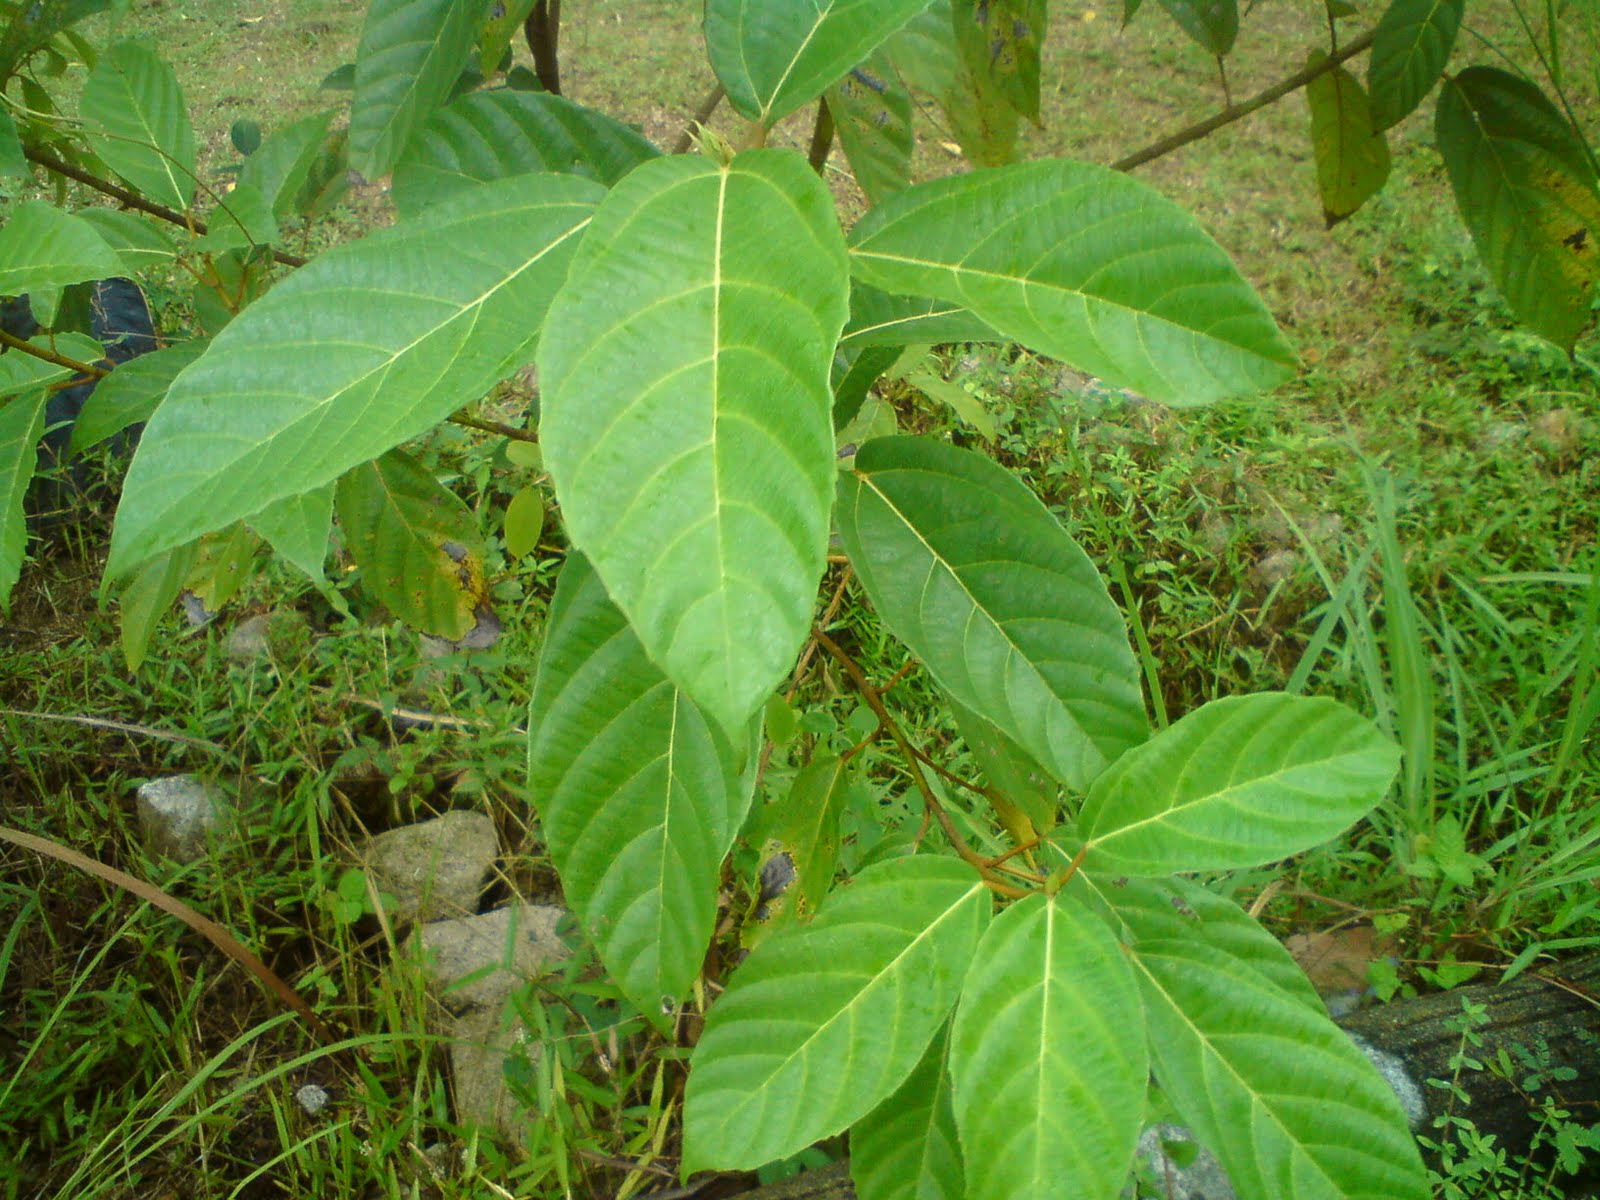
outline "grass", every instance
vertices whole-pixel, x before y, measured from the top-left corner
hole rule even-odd
[[[557,555],[493,564],[506,641],[439,671],[409,633],[363,604],[349,574],[324,595],[267,567],[223,618],[270,610],[278,623],[271,662],[230,662],[223,627],[189,629],[170,617],[137,676],[122,667],[114,621],[94,604],[105,526],[88,519],[38,551],[9,614],[0,699],[1,796],[9,824],[81,849],[183,897],[255,947],[347,1036],[315,1047],[254,984],[181,926],[110,886],[9,848],[0,849],[0,1196],[520,1196],[630,1194],[659,1185],[676,1143],[677,1052],[617,1026],[614,999],[584,957],[523,997],[526,1021],[549,1052],[510,1068],[534,1115],[523,1147],[507,1148],[451,1123],[443,1054],[414,976],[387,970],[398,950],[370,916],[351,919],[337,888],[363,833],[457,806],[491,813],[508,848],[501,894],[554,894],[521,784],[523,702]],[[1324,232],[1314,193],[1303,101],[1296,97],[1144,169],[1142,176],[1194,209],[1257,284],[1304,357],[1305,371],[1274,396],[1201,411],[1168,412],[1010,348],[951,347],[937,365],[992,412],[996,454],[1032,484],[1098,561],[1134,622],[1154,708],[1171,719],[1216,696],[1277,686],[1340,696],[1387,723],[1408,751],[1404,787],[1371,824],[1280,873],[1268,918],[1287,930],[1373,915],[1404,936],[1408,986],[1484,964],[1521,970],[1538,950],[1571,953],[1600,943],[1597,719],[1600,715],[1600,471],[1595,338],[1572,361],[1515,329],[1469,249],[1420,116],[1397,130],[1391,187],[1349,222]],[[248,114],[273,127],[345,99],[314,85],[354,52],[359,8],[280,0],[244,12],[215,0],[163,0],[90,25],[95,37],[148,37],[178,68],[213,173],[230,162],[229,125]],[[1060,5],[1045,67],[1045,121],[1024,149],[1109,161],[1216,106],[1216,67],[1152,7],[1122,32],[1115,11]],[[708,86],[689,0],[597,0],[570,8],[562,40],[566,90],[670,144]],[[857,867],[917,833],[903,764],[866,739],[870,715],[831,663],[815,662],[797,696],[798,731],[769,763],[768,795],[780,795],[810,755],[858,752],[864,765],[841,810],[846,865]],[[201,769],[248,798],[245,836],[198,869],[148,859],[132,826],[130,791],[142,778]],[[1250,14],[1229,74],[1235,96],[1261,88],[1320,37],[1320,9],[1264,5]],[[448,428],[421,450],[494,530],[521,476],[482,440]],[[920,746],[956,776],[977,770],[928,679],[914,667],[887,697]],[[848,589],[838,613],[851,650],[880,684],[907,661]],[[388,219],[382,186],[368,186],[308,236],[312,249]],[[902,428],[950,429],[949,409],[908,387],[889,391]],[[199,739],[215,749],[18,714],[88,715]],[[400,730],[382,715],[398,703],[451,714],[466,729]],[[992,837],[987,810],[936,778],[966,835]],[[922,175],[956,169],[934,137],[918,151]],[[733,890],[749,890],[758,855],[748,846],[735,855]],[[307,1083],[333,1097],[321,1116],[294,1100]],[[187,319],[187,293],[174,286],[163,307],[173,324]],[[1579,115],[1595,116],[1594,81],[1577,82]],[[810,127],[798,116],[774,140],[803,145]],[[847,206],[855,202],[836,156],[832,177]],[[1231,881],[1235,891],[1266,887],[1260,872]]]

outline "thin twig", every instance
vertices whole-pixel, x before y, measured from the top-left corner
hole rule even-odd
[[[966,843],[923,775],[919,761],[908,740],[885,706],[879,693],[852,658],[820,628],[814,628],[813,637],[841,666],[865,701],[900,749],[915,785],[923,798],[926,813],[938,822],[959,857],[978,869],[986,885],[998,893],[1014,898],[1025,896],[1028,892],[995,877],[987,866],[987,858]]]
[[[471,417],[460,414],[455,414],[446,419],[456,425],[502,436],[512,440],[538,445],[539,439],[537,433],[515,427],[505,423]]]
[[[166,741],[198,748],[226,758],[229,752],[218,744],[198,738],[144,725],[84,715],[47,713],[6,708],[0,710],[0,714],[33,720],[61,722]]]
[[[697,130],[707,122],[726,94],[722,86],[719,82],[706,95],[686,126],[673,148],[673,154],[685,154],[693,147]]]
[[[1269,105],[1303,87],[1369,48],[1375,38],[1370,30],[1325,59],[1301,70],[1237,105],[1229,105],[1213,116],[1183,129],[1113,163],[1112,169],[1125,172],[1161,157],[1200,139]]]
[[[45,347],[37,346],[4,330],[0,330],[0,345],[70,370],[78,374],[96,379],[102,378],[109,373],[107,369],[67,357]]]
[[[81,169],[37,147],[24,146],[24,154],[28,159],[48,170],[74,180],[117,200],[122,204],[181,227],[198,236],[203,236],[209,231],[206,223],[170,208],[148,200],[136,193]],[[300,256],[274,249],[272,255],[275,261],[290,267],[302,267],[308,260]]]

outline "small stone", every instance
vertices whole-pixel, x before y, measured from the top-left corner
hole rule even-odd
[[[1282,549],[1269,554],[1259,560],[1251,570],[1251,575],[1258,584],[1267,588],[1276,586],[1291,577],[1298,564],[1299,556],[1294,550]]]
[[[232,662],[247,664],[268,657],[270,650],[269,631],[270,619],[268,614],[259,614],[242,620],[230,631],[225,643],[225,653]]]
[[[148,781],[137,788],[136,797],[138,818],[147,849],[181,863],[193,863],[205,857],[211,832],[231,811],[230,798],[219,787],[199,776],[187,774]]]
[[[329,1102],[330,1097],[325,1089],[315,1084],[307,1084],[300,1087],[295,1094],[296,1101],[308,1115],[315,1116],[323,1110]]]
[[[1167,1190],[1163,1194],[1171,1200],[1236,1200],[1236,1194],[1225,1171],[1211,1152],[1203,1146],[1194,1145],[1194,1156],[1187,1166],[1180,1166],[1168,1151],[1167,1146],[1190,1145],[1196,1143],[1193,1134],[1181,1126],[1165,1123],[1148,1128],[1140,1138],[1137,1153]]]
[[[1583,433],[1581,423],[1576,413],[1568,407],[1558,407],[1542,414],[1533,421],[1531,428],[1532,442],[1536,449],[1550,458],[1564,460],[1572,458],[1580,449]]]
[[[363,865],[376,884],[378,891],[393,896],[396,902],[392,917],[403,924],[475,913],[484,884],[498,855],[498,838],[492,821],[482,813],[456,810],[433,819],[381,833],[367,842],[361,854]]]

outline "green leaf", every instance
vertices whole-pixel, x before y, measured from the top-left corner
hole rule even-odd
[[[852,69],[824,95],[841,145],[863,194],[875,203],[908,185],[914,140],[912,129],[912,104],[910,95],[899,82],[887,60],[881,54]]]
[[[144,559],[286,498],[331,482],[347,470],[428,429],[464,404],[474,401],[528,358],[548,299],[565,275],[570,255],[599,195],[599,186],[567,175],[494,183],[431,210],[422,218],[334,249],[291,275],[224,329],[203,357],[181,375],[149,425],[128,475],[113,537],[108,572],[122,575]]]
[[[970,966],[952,1029],[949,1066],[954,1085],[954,1111],[961,1134],[969,1195],[1003,1199],[1114,1197],[1128,1175],[1139,1136],[1149,1069],[1143,1039],[1139,988],[1121,946],[1103,921],[1065,893],[1050,897],[1035,893],[1013,904],[991,923]]]
[[[510,0],[494,5],[485,24],[479,42],[480,49],[477,64],[481,75],[487,77],[495,73],[512,47],[513,42],[523,29],[525,21],[538,0]]]
[[[1581,137],[1535,85],[1495,68],[1471,67],[1444,83],[1436,114],[1436,140],[1450,177],[1459,209],[1491,277],[1518,319],[1569,352],[1591,319],[1590,306],[1600,268],[1600,200],[1595,173]]]
[[[957,44],[953,0],[934,0],[923,13],[915,17],[886,44],[885,52],[912,89],[935,99],[951,136],[958,142],[965,157],[977,166],[995,166],[1014,160],[1018,125],[1018,110],[1009,104],[989,72],[974,74]]]
[[[363,586],[404,622],[424,632],[459,641],[474,625],[478,612],[489,604],[483,576],[483,551],[476,520],[470,509],[411,457],[395,449],[341,476],[335,491],[335,506],[347,549],[363,572]]]
[[[171,238],[151,221],[135,212],[105,208],[85,208],[77,211],[74,215],[94,228],[102,238],[117,254],[121,262],[119,274],[133,276],[152,270],[159,270],[170,266],[178,254]]]
[[[324,567],[331,538],[335,485],[330,483],[319,488],[275,501],[249,518],[247,524],[280,555],[317,584],[327,584]]]
[[[364,23],[354,71],[349,150],[351,166],[371,181],[389,172],[421,124],[449,98],[478,38],[488,6],[487,0],[372,0]]]
[[[181,87],[172,68],[155,53],[135,43],[123,41],[104,53],[84,83],[79,109],[92,148],[117,175],[153,201],[181,211],[189,207],[196,185],[196,143]]]
[[[217,255],[231,249],[271,245],[279,240],[279,230],[270,200],[253,185],[239,184],[221,200],[207,216],[208,232],[194,244],[198,253]]]
[[[685,1102],[683,1173],[704,1169],[752,1169],[796,1152],[855,1123],[902,1084],[949,1013],[990,914],[989,892],[970,868],[954,859],[924,855],[891,860],[868,868],[830,896],[813,922],[784,931],[762,945],[740,966],[712,1010],[693,1056]]]
[[[1092,562],[1028,488],[992,460],[933,439],[898,437],[870,441],[857,452],[854,471],[840,475],[837,523],[851,561],[883,621],[953,697],[1004,731],[1067,786],[1082,790],[1113,760],[1147,736],[1138,672],[1122,618]]]
[[[1390,155],[1385,138],[1374,125],[1366,93],[1353,75],[1338,66],[1313,79],[1306,89],[1311,118],[1311,135],[1317,162],[1319,186],[1325,221],[1329,228],[1349,216],[1382,188],[1390,172]],[[1328,61],[1325,53],[1314,51],[1308,62],[1309,67]]]
[[[73,374],[68,368],[27,353],[8,349],[0,358],[0,397],[37,388],[70,378]],[[104,354],[103,345],[81,332],[63,335],[43,334],[29,340],[28,345],[80,362],[89,363],[97,362]]]
[[[19,578],[26,550],[27,536],[24,500],[37,463],[39,442],[44,433],[44,407],[49,393],[41,391],[36,394],[0,400],[0,611],[8,611],[11,592]]]
[[[1382,799],[1398,771],[1399,750],[1369,721],[1335,701],[1278,693],[1263,693],[1208,702],[1114,763],[1092,785],[1077,822],[1086,846],[1083,869],[1124,875],[1163,875],[1179,872],[1234,869],[1274,861],[1323,842],[1346,829]]]
[[[198,541],[172,549],[143,563],[120,593],[118,618],[124,659],[129,671],[137,671],[144,660],[157,623],[170,610],[194,564],[199,548]]]
[[[243,156],[248,157],[260,148],[262,141],[262,131],[259,123],[251,118],[240,118],[235,121],[230,129],[230,140],[237,151]]]
[[[1158,0],[1180,27],[1198,44],[1214,56],[1223,57],[1230,52],[1237,37],[1239,20],[1237,0]]]
[[[1060,788],[1050,774],[1013,740],[992,723],[956,701],[949,700],[957,729],[989,783],[1025,815],[1039,834],[1047,833],[1058,823],[1060,816]]]
[[[825,558],[834,463],[829,368],[846,309],[845,253],[828,189],[798,154],[767,149],[740,155],[725,167],[697,155],[647,161],[608,194],[551,310],[540,347],[541,442],[571,538],[587,554],[655,662],[729,732],[738,731],[791,668],[808,629]]]
[[[1413,111],[1438,80],[1449,59],[1465,11],[1465,0],[1393,0],[1375,28],[1373,46],[1368,64],[1367,83],[1375,129],[1387,130]]]
[[[941,1035],[931,1043],[918,1065],[897,1091],[854,1125],[850,1134],[850,1169],[857,1200],[963,1200],[966,1195],[963,1164],[951,1099],[951,1082],[946,1067],[947,1036]]]
[[[862,346],[855,348],[841,349],[836,353],[832,375],[832,385],[834,397],[832,419],[836,431],[842,431],[857,418],[872,386],[900,357],[899,349],[888,346]]]
[[[41,199],[16,204],[0,230],[0,295],[14,296],[49,288],[59,288],[73,283],[119,275],[123,269],[120,259],[90,223]],[[46,315],[36,311],[35,317],[47,325]]]
[[[609,187],[646,159],[659,155],[657,149],[639,133],[604,114],[550,94],[503,91],[472,92],[435,113],[416,134],[394,167],[393,193],[396,207],[407,218],[440,199],[480,182],[533,172],[573,173],[593,179]]]
[[[217,613],[236,595],[248,577],[260,539],[241,522],[200,539],[193,565],[185,577],[183,590],[192,593],[207,612]]]
[[[743,115],[768,127],[815,98],[870,55],[883,41],[928,5],[928,0],[706,0],[704,30],[710,61],[733,106]]]
[[[840,816],[852,776],[848,763],[836,755],[819,755],[797,773],[785,796],[768,804],[747,839],[758,851],[764,876],[767,862],[779,856],[785,857],[794,881],[784,892],[784,906],[791,919],[810,920],[833,885],[840,848]]]
[[[0,177],[27,178],[31,170],[25,157],[15,123],[7,109],[0,107]]]
[[[858,280],[892,293],[935,297],[964,307],[1008,337],[1151,398],[1170,403],[1195,404],[1275,386],[1291,375],[1294,358],[1267,310],[1224,253],[1187,213],[1152,189],[1108,168],[1058,160],[976,171],[909,188],[868,213],[851,235],[852,268]]]
[[[546,513],[542,492],[535,486],[529,485],[519,490],[508,504],[504,521],[504,534],[507,554],[513,558],[521,558],[535,549],[544,529]]]
[[[1239,1196],[1293,1196],[1298,1200],[1420,1200],[1431,1195],[1417,1150],[1393,1092],[1351,1040],[1300,992],[1288,992],[1249,961],[1212,942],[1210,923],[1192,923],[1182,937],[1140,937],[1127,959],[1140,983],[1154,1074],[1182,1121],[1218,1156]]]
[[[332,109],[297,120],[267,137],[258,150],[241,165],[237,178],[238,186],[254,188],[267,202],[274,216],[281,222],[295,212],[296,199],[307,182],[312,166],[323,146],[333,114]]]
[[[75,455],[133,425],[147,420],[164,399],[177,375],[205,350],[208,339],[194,339],[140,356],[118,366],[97,384],[73,425],[69,453]]]
[[[961,342],[983,342],[1004,341],[1002,336],[966,309],[951,302],[929,298],[892,295],[856,281],[852,286],[850,317],[840,341],[841,349],[852,349],[871,346],[899,346]]]
[[[976,77],[985,77],[1011,108],[1037,124],[1040,116],[1040,60],[1042,43],[1048,28],[1047,0],[955,0],[952,6],[957,43],[968,70]]]
[[[959,382],[947,380],[933,370],[924,368],[911,372],[903,377],[905,383],[923,392],[927,397],[950,408],[955,415],[972,427],[986,441],[992,442],[998,437],[994,419],[980,398],[967,391]]]
[[[612,977],[638,1009],[657,1021],[674,1009],[698,975],[715,924],[721,864],[744,817],[752,793],[738,774],[740,754],[753,754],[747,743],[735,748],[650,661],[586,559],[573,553],[562,570],[546,628],[529,715],[529,783],[550,853],[561,876],[565,897],[578,915]]]

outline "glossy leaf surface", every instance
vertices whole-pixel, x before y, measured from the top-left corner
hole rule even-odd
[[[195,191],[196,142],[181,88],[172,67],[151,50],[133,42],[122,42],[105,51],[85,81],[80,103],[81,115],[89,130],[92,148],[117,175],[154,202],[182,211],[187,209]]]
[[[529,782],[551,855],[561,876],[565,895],[625,996],[655,1021],[675,1006],[698,975],[715,922],[719,869],[750,801],[737,770],[740,753],[651,662],[587,561],[575,553],[563,568],[547,625],[529,717]]]
[[[407,218],[426,207],[475,183],[533,172],[571,173],[591,178],[609,187],[644,160],[660,153],[640,133],[608,116],[555,95],[504,90],[468,93],[432,115],[413,138],[395,166],[393,189],[396,207]]]
[[[810,626],[815,590],[824,565],[834,464],[829,369],[847,303],[844,251],[829,192],[800,156],[772,150],[744,153],[725,167],[698,156],[665,157],[645,163],[608,194],[552,307],[539,352],[542,446],[572,540],[588,555],[650,656],[728,731],[739,730],[790,669]]]
[[[1293,1196],[1300,1200],[1419,1200],[1431,1194],[1417,1150],[1393,1092],[1345,1033],[1301,993],[1287,991],[1248,959],[1238,958],[1208,940],[1209,924],[1175,937],[1140,936],[1128,958],[1142,991],[1154,1072],[1183,1122],[1219,1157],[1239,1195]]]
[[[768,127],[818,96],[866,58],[889,36],[928,5],[928,0],[706,0],[704,28],[710,61],[733,106],[743,115]]]
[[[950,1058],[956,1120],[961,1133],[969,1195],[1004,1200],[1114,1196],[1128,1175],[1139,1134],[1148,1074],[1146,1047],[1135,1031],[1141,1026],[1139,988],[1119,943],[1104,923],[1068,894],[1032,895],[1012,904],[989,926],[972,964],[952,1028]]]
[[[1368,63],[1367,84],[1375,128],[1386,131],[1414,110],[1438,80],[1450,57],[1465,10],[1465,0],[1392,0],[1374,31],[1374,43]]]
[[[1535,85],[1492,67],[1472,67],[1444,83],[1436,113],[1436,137],[1461,213],[1490,276],[1518,319],[1568,351],[1591,320],[1590,307],[1600,269],[1600,197],[1594,168],[1576,131]]]
[[[938,1037],[928,1048],[921,1061],[896,1092],[853,1126],[850,1136],[850,1170],[857,1200],[964,1200],[966,1192],[962,1158],[951,1098],[951,1084],[946,1065],[947,1036]]]
[[[448,99],[473,48],[487,9],[487,0],[372,0],[365,19],[355,65],[349,148],[351,166],[371,181],[389,172],[419,126]]]
[[[1154,875],[1255,866],[1304,850],[1342,832],[1380,801],[1398,773],[1399,751],[1371,722],[1333,700],[1263,692],[1208,702],[1121,758],[1096,779],[1079,815],[1078,828],[1087,845],[1084,868],[1105,874]]]
[[[990,913],[989,893],[970,868],[953,858],[918,856],[891,860],[863,870],[850,885],[834,892],[811,924],[784,931],[761,946],[740,966],[713,1008],[693,1057],[685,1103],[684,1170],[752,1168],[789,1155],[852,1125],[895,1091],[912,1071],[953,1005]]]
[[[1354,213],[1368,199],[1382,188],[1390,172],[1390,155],[1384,135],[1375,128],[1366,93],[1353,75],[1338,66],[1314,79],[1306,88],[1311,115],[1311,135],[1317,162],[1318,181],[1326,225],[1330,227]],[[1312,65],[1326,59],[1319,51],[1312,56]]]
[[[410,222],[329,251],[287,278],[220,332],[207,353],[178,378],[145,433],[126,482],[107,571],[122,574],[147,557],[264,508],[275,501],[330,483],[343,472],[428,429],[527,361],[544,311],[599,194],[598,185],[568,176],[491,183]]]
[[[881,618],[954,698],[1005,732],[1064,783],[1081,790],[1115,758],[1144,738],[1146,730],[1138,673],[1122,619],[1094,565],[1037,498],[1007,471],[985,457],[929,438],[884,438],[860,447],[853,471],[840,476],[837,522],[847,551]]]
[[[893,294],[930,296],[962,306],[1005,335],[1119,385],[1171,404],[1201,403],[1274,386],[1290,375],[1294,358],[1268,312],[1225,254],[1185,211],[1145,185],[1105,168],[1057,160],[973,172],[911,187],[868,213],[851,236],[852,270],[859,280]]]
[[[395,449],[342,475],[335,490],[335,505],[347,549],[363,572],[363,585],[407,624],[428,633],[454,641],[473,628],[478,612],[489,603],[483,574],[483,550],[475,518],[466,505],[409,455]]]

